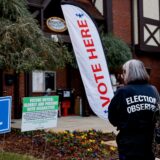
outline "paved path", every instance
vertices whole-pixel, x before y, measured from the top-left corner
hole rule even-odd
[[[101,119],[96,116],[83,117],[79,116],[67,116],[65,117],[59,117],[57,121],[57,127],[56,127],[51,130],[56,131],[61,131],[68,130],[72,131],[77,130],[83,131],[81,130],[87,130],[91,129],[100,130],[104,132],[112,132],[116,133],[116,128],[115,128],[107,121],[105,121]],[[19,119],[12,119],[12,125],[10,125],[14,128],[20,128],[21,126],[21,120]]]
[[[68,130],[72,131],[77,130],[87,130],[91,129],[100,130],[104,132],[114,132],[117,130],[107,121],[105,121],[95,116],[83,117],[77,116],[73,116],[71,117],[62,117],[58,119],[58,122],[57,127],[58,128],[52,129],[56,131],[63,130]]]

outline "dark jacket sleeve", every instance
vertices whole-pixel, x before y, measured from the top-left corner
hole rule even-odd
[[[117,126],[118,125],[119,115],[119,111],[122,104],[122,102],[121,102],[123,98],[121,97],[123,97],[121,92],[119,89],[115,94],[111,101],[111,102],[108,109],[108,118],[110,122],[113,126]]]

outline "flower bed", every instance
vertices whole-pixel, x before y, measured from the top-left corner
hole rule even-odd
[[[110,146],[106,144],[106,141],[115,140],[115,135],[112,133],[104,133],[100,131],[91,130],[87,131],[76,131],[72,132],[68,131],[58,132],[57,133],[53,132],[35,131],[31,132],[27,132],[21,133],[20,130],[16,129],[12,129],[12,132],[8,133],[4,135],[0,135],[0,149],[6,151],[17,153],[32,155],[33,156],[40,159],[51,160],[85,160],[94,160],[92,159],[101,160],[113,160],[118,158],[117,151],[116,147]]]

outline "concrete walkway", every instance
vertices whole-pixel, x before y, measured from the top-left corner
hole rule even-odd
[[[68,130],[72,131],[77,130],[87,130],[91,129],[100,130],[104,132],[116,132],[116,128],[115,128],[107,121],[101,119],[96,116],[83,117],[77,116],[73,116],[69,117],[62,117],[58,119],[58,122],[57,127],[58,128],[52,129],[56,131],[63,130]]]
[[[57,123],[57,127],[56,127],[51,130],[56,131],[63,131],[68,130],[72,131],[77,130],[84,131],[82,130],[87,130],[91,129],[100,130],[104,132],[112,132],[116,133],[116,128],[115,128],[107,121],[105,121],[96,116],[83,117],[79,116],[68,116],[64,117],[58,117]],[[12,128],[21,128],[21,119],[12,119],[12,125],[11,123]]]

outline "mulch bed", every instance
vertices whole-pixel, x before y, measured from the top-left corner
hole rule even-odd
[[[106,144],[106,141],[115,140],[115,135],[112,133],[104,133],[100,131],[91,130],[87,131],[73,131],[75,132],[66,131],[54,133],[41,131],[23,132],[23,133],[18,129],[11,129],[13,130],[9,133],[3,134],[0,135],[0,149],[1,151],[5,151],[23,154],[31,155],[39,159],[52,160],[108,160],[113,160],[118,159],[117,148]]]

